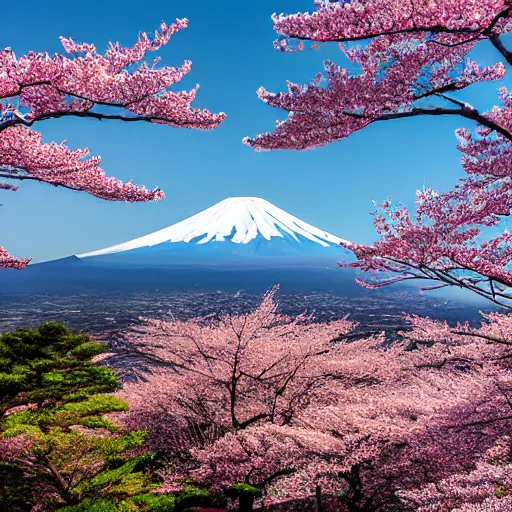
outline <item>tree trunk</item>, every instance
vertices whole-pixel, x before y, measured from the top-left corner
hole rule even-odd
[[[69,486],[65,481],[61,475],[59,471],[51,461],[46,457],[44,457],[47,466],[54,478],[56,482],[56,486],[61,497],[68,505],[73,505],[78,503],[78,497],[70,490]]]
[[[316,486],[315,494],[316,502],[316,512],[323,512],[324,509],[323,508],[322,501],[321,490],[320,486]]]
[[[239,499],[239,503],[238,512],[251,512],[253,511],[254,499],[254,495],[250,493],[242,493]]]

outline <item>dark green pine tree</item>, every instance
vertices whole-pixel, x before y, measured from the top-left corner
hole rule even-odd
[[[90,359],[104,350],[104,345],[89,341],[86,335],[72,333],[59,323],[50,322],[42,325],[37,329],[22,329],[0,336],[0,417],[7,410],[15,406],[33,403],[39,406],[54,405],[63,400],[71,401],[95,394],[114,391],[120,385],[117,377],[110,369],[90,364]]]
[[[126,403],[113,395],[103,394],[116,390],[120,384],[114,370],[92,364],[90,359],[103,351],[105,346],[90,341],[87,336],[72,333],[59,323],[52,322],[41,325],[38,329],[20,329],[0,337],[0,446],[8,447],[22,437],[31,443],[31,449],[19,456],[8,458],[0,453],[0,510],[13,512],[29,510],[37,503],[44,510],[55,510],[68,506],[81,506],[81,502],[91,505],[98,500],[113,504],[115,500],[142,494],[156,486],[143,473],[154,456],[140,451],[145,436],[145,432],[127,432],[103,416],[107,413],[125,411],[128,407]],[[19,410],[12,408],[29,405]]]

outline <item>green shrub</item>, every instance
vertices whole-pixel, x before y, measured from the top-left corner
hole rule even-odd
[[[94,500],[88,499],[84,501],[77,505],[69,506],[58,509],[62,512],[117,512],[118,509],[114,500],[106,498],[101,498]]]
[[[197,487],[190,485],[184,488],[176,497],[176,511],[180,512],[188,508],[194,507],[223,506],[227,503],[223,497],[211,493],[206,489]]]
[[[87,342],[78,346],[69,352],[69,355],[75,357],[79,360],[89,360],[96,356],[104,351],[104,346],[98,343]]]
[[[119,510],[124,499],[123,510],[150,510],[151,499],[141,509],[134,501],[125,501],[141,494],[148,495],[158,484],[152,481],[145,469],[153,460],[153,455],[145,454],[134,457],[132,451],[141,447],[146,436],[145,432],[125,432],[103,416],[107,413],[127,411],[128,405],[121,399],[104,393],[115,391],[119,386],[119,380],[113,370],[91,364],[90,359],[102,351],[104,346],[89,341],[87,336],[73,334],[60,324],[51,322],[34,329],[22,329],[0,336],[0,437],[28,436],[35,441],[32,453],[18,463],[9,465],[9,470],[16,478],[1,478],[6,467],[0,465],[0,509],[15,511],[28,510],[37,502],[49,510],[59,510],[65,505],[77,500],[80,504],[64,507],[67,511],[107,512]],[[23,410],[2,417],[4,411],[12,407],[34,403],[37,407]],[[56,474],[60,472],[60,477],[70,482],[69,489],[63,492]],[[88,429],[85,434],[74,426],[79,425]],[[160,498],[152,501],[156,504],[166,501]]]
[[[119,387],[118,379],[112,369],[90,365],[90,359],[105,349],[102,344],[90,342],[86,335],[72,333],[59,323],[49,322],[36,329],[22,329],[0,336],[0,417],[5,410],[18,405],[34,402],[40,405],[44,403],[57,403],[69,396],[83,399],[92,394],[111,392]]]
[[[137,506],[138,510],[150,512],[174,512],[176,505],[176,498],[171,495],[147,494],[142,494],[128,500],[121,502],[120,510],[123,510],[122,505],[127,502],[130,502]]]
[[[261,496],[263,494],[262,493],[261,489],[257,488],[246,483],[237,483],[229,487],[228,491],[230,491],[236,494],[251,494],[257,497]]]
[[[14,464],[0,461],[0,505],[11,508],[11,510],[20,511],[30,511],[32,508],[31,491],[31,485],[29,481],[25,480],[23,470]],[[1,510],[10,510],[7,508],[1,508]]]
[[[62,408],[63,411],[72,412],[82,416],[95,415],[106,412],[123,411],[129,410],[126,402],[114,396],[104,395],[97,395],[90,397],[84,401],[64,404]]]

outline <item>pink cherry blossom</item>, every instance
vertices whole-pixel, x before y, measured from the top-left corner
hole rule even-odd
[[[259,151],[282,149],[306,150],[325,145],[346,137],[374,122],[424,115],[455,115],[474,120],[482,125],[507,137],[510,142],[512,137],[506,129],[471,106],[450,98],[446,93],[463,89],[475,83],[502,79],[506,73],[506,67],[500,62],[483,68],[467,57],[476,44],[474,40],[467,42],[459,38],[455,44],[440,39],[437,44],[425,33],[379,36],[362,48],[343,49],[360,72],[349,71],[329,61],[324,63],[325,85],[319,84],[317,79],[304,86],[288,82],[288,92],[273,94],[262,87],[257,94],[265,103],[289,113],[286,120],[278,121],[273,132],[265,133],[253,138],[246,137],[243,143]]]
[[[503,228],[492,236],[486,235],[487,229],[495,226],[499,228],[502,218],[509,215],[512,193],[510,182],[512,171],[510,155],[512,145],[510,140],[500,134],[492,134],[485,128],[479,127],[475,136],[467,129],[457,131],[459,149],[462,154],[462,167],[468,176],[460,179],[452,190],[439,194],[429,188],[418,192],[416,199],[416,212],[414,216],[401,205],[395,207],[386,201],[375,213],[374,223],[380,239],[371,246],[348,244],[359,260],[351,265],[376,274],[377,281],[365,281],[364,285],[373,287],[404,280],[426,280],[435,282],[426,289],[453,285],[468,289],[502,305],[508,306],[512,281],[510,266],[512,259],[512,239],[509,232]],[[485,117],[512,134],[512,103],[507,89],[502,89],[499,94],[503,104],[485,113]],[[382,272],[395,274],[395,277],[380,279]]]
[[[30,259],[16,258],[18,257],[13,256],[7,252],[5,248],[0,247],[0,268],[11,268],[20,270],[26,267],[30,261]]]
[[[136,351],[147,355],[150,366],[137,383],[128,383],[120,393],[130,404],[130,411],[116,416],[116,420],[129,427],[149,429],[148,448],[162,450],[174,462],[161,473],[164,482],[159,492],[178,491],[187,477],[220,491],[240,481],[262,489],[261,503],[270,504],[312,496],[318,485],[324,494],[338,495],[337,510],[452,510],[454,504],[472,510],[498,499],[494,492],[501,485],[508,489],[512,445],[504,433],[512,427],[511,315],[496,314],[485,315],[479,328],[463,323],[453,326],[426,318],[406,317],[411,327],[401,333],[402,339],[389,345],[382,334],[350,340],[344,337],[355,325],[345,320],[328,324],[314,324],[309,316],[289,318],[278,313],[274,289],[254,312],[243,315],[220,315],[185,322],[149,320],[126,335]]]
[[[509,22],[510,4],[507,0],[432,0],[428,1],[412,0],[406,4],[381,0],[373,0],[331,1],[315,1],[318,9],[312,13],[303,13],[288,15],[273,15],[274,27],[277,32],[287,37],[323,42],[336,41],[350,41],[400,33],[429,32],[436,34],[449,34],[462,35],[467,38],[487,37],[487,32],[503,33]]]

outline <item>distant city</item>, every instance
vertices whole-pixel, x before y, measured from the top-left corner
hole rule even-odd
[[[45,321],[61,321],[70,328],[82,332],[95,333],[112,329],[122,329],[137,323],[140,316],[162,318],[173,316],[182,319],[222,312],[246,312],[254,308],[261,299],[261,293],[214,291],[207,292],[180,290],[152,291],[93,292],[70,294],[16,293],[0,295],[0,333],[21,327],[36,326]],[[278,295],[281,311],[293,315],[305,311],[314,312],[317,320],[322,321],[334,320],[349,314],[351,319],[360,322],[359,330],[396,329],[406,327],[402,313],[406,312],[446,320],[451,323],[465,319],[476,325],[481,317],[478,308],[451,301],[421,296],[414,292],[393,292],[389,289],[384,292],[373,292],[358,296],[344,296],[331,292],[312,292],[304,293],[281,291]]]

